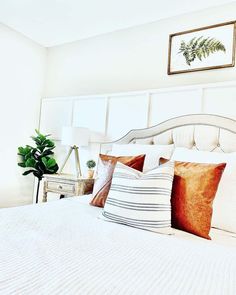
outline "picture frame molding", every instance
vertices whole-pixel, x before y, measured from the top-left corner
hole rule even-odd
[[[168,67],[167,71],[168,75],[178,74],[192,72],[202,71],[206,70],[219,69],[223,68],[234,67],[235,65],[235,60],[236,40],[236,20],[235,20],[233,21],[232,21],[206,26],[195,29],[188,30],[174,33],[169,35],[169,39],[168,58]],[[171,59],[172,41],[173,37],[186,34],[200,31],[219,27],[223,26],[227,26],[225,25],[234,25],[232,40],[232,61],[230,64],[226,64],[214,66],[205,67],[185,70],[171,71]]]

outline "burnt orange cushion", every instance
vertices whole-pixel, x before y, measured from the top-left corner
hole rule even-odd
[[[171,200],[172,220],[172,227],[197,235],[203,238],[210,239],[209,232],[211,227],[212,207],[213,202],[218,186],[220,179],[226,165],[225,163],[217,164],[204,164],[175,161],[175,174],[173,184]]]
[[[93,198],[90,204],[99,207],[104,207],[110,188],[112,180],[113,173],[117,162],[120,162],[134,169],[141,171],[143,170],[144,161],[145,159],[145,155],[131,156],[122,156],[118,157],[100,154],[99,157],[98,167],[97,172],[97,178],[94,185],[93,194]]]

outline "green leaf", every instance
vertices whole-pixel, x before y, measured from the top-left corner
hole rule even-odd
[[[52,167],[48,169],[47,169],[46,173],[51,174],[53,174],[57,172],[59,168],[57,164]]]
[[[29,153],[25,155],[24,160],[27,161],[27,160],[32,158],[32,154],[30,153]]]
[[[55,143],[50,140],[50,139],[46,139],[45,142],[45,146],[47,147],[51,147],[51,148],[55,146],[54,144]]]
[[[47,161],[48,165],[49,169],[50,168],[54,166],[55,166],[56,162],[54,158],[51,158]]]
[[[50,150],[52,149],[48,149],[46,150],[42,153],[41,157],[45,157],[49,155],[53,155],[54,153]]]
[[[54,166],[55,166],[56,162],[54,158],[51,158],[47,159],[47,157],[43,157],[42,160],[43,163],[46,168],[48,169]]]
[[[46,157],[42,157],[42,159],[41,159],[45,167],[47,167],[47,161]]]
[[[27,159],[25,163],[26,167],[35,167],[36,162],[35,159],[31,158]]]
[[[31,147],[27,146],[25,147],[19,147],[18,150],[18,154],[24,156],[31,152]]]
[[[21,162],[23,163],[18,163],[18,167],[19,166],[23,168],[27,167],[26,166],[25,163]]]
[[[42,153],[45,147],[44,145],[39,144],[38,147],[39,152],[41,152]]]
[[[31,173],[35,172],[35,170],[29,170],[25,171],[22,175],[26,176],[27,175]]]

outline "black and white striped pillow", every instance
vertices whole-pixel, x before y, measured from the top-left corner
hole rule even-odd
[[[157,167],[144,173],[138,171],[120,163],[117,163],[113,176],[112,182],[109,194],[104,207],[101,217],[106,220],[131,226],[147,230],[158,232],[171,233],[171,206],[170,201],[172,185],[174,173],[174,162],[168,162],[165,164]]]

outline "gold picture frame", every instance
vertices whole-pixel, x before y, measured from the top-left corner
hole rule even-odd
[[[236,21],[227,22],[203,27],[171,34],[169,38],[168,65],[168,75],[199,71],[224,68],[235,66],[235,57],[236,35]]]

